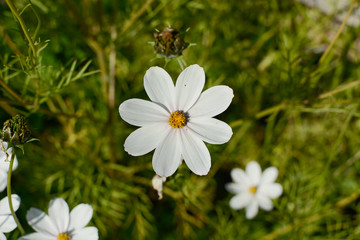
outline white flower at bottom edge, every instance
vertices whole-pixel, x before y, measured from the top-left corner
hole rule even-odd
[[[225,186],[228,191],[236,194],[230,201],[230,207],[236,210],[246,207],[246,218],[251,219],[257,215],[259,207],[264,210],[268,211],[272,210],[273,206],[271,199],[277,198],[281,195],[283,190],[281,185],[275,182],[278,175],[278,171],[276,167],[270,167],[266,169],[261,174],[261,169],[258,163],[254,161],[252,161],[247,164],[245,172],[242,169],[236,168],[231,171],[231,176],[234,183],[227,183]]]
[[[7,180],[8,172],[10,164],[10,160],[12,156],[12,147],[8,149],[7,150],[8,144],[7,142],[2,142],[3,146],[6,150],[7,154],[0,148],[0,192],[1,192],[6,188],[7,184]],[[13,171],[14,170],[17,168],[18,164],[17,157],[15,156],[13,167]]]
[[[181,72],[176,82],[175,86],[169,74],[163,69],[159,67],[152,67],[145,73],[144,82],[145,90],[151,101],[139,99],[128,99],[119,106],[120,117],[128,123],[140,127],[128,136],[124,145],[125,151],[134,156],[140,156],[155,150],[152,160],[154,170],[160,177],[169,177],[177,170],[182,158],[191,171],[198,175],[205,175],[209,172],[211,165],[211,156],[204,142],[212,144],[222,144],[228,142],[233,133],[231,128],[228,124],[213,117],[225,111],[234,97],[233,90],[227,86],[214,86],[201,93],[205,83],[205,72],[199,65],[191,65]]]
[[[92,207],[88,204],[78,204],[69,214],[69,208],[67,203],[61,198],[57,198],[50,201],[49,207],[48,211],[50,215],[47,215],[39,209],[31,208],[27,213],[26,217],[29,224],[36,232],[20,237],[19,240],[94,240],[98,240],[98,229],[95,227],[84,227],[88,224],[92,217],[93,211]]]
[[[4,197],[0,202],[0,240],[5,240],[7,239],[5,235],[2,233],[5,233],[13,231],[17,226],[15,221],[11,214],[10,208],[9,205],[8,197]],[[15,211],[17,211],[20,205],[20,198],[17,194],[12,194],[11,197],[14,210]]]

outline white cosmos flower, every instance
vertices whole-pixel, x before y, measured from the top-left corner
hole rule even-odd
[[[3,146],[6,150],[7,154],[0,148],[0,192],[1,192],[6,188],[7,184],[7,180],[8,172],[10,164],[10,160],[12,155],[12,147],[8,149],[7,150],[8,144],[7,142],[2,142]],[[18,164],[17,157],[15,156],[13,167],[13,171],[14,170],[17,168]]]
[[[227,183],[225,187],[229,192],[237,194],[230,199],[230,207],[236,210],[246,207],[246,218],[251,219],[257,215],[259,207],[264,210],[268,211],[272,210],[273,206],[271,199],[277,198],[281,195],[283,190],[281,185],[275,182],[278,175],[278,171],[276,167],[270,167],[266,169],[261,174],[261,169],[258,163],[254,161],[252,161],[247,164],[245,172],[242,169],[236,168],[231,171],[231,176],[234,183]]]
[[[49,216],[37,208],[31,208],[27,213],[26,217],[29,224],[36,232],[20,237],[19,240],[98,240],[98,231],[96,227],[84,227],[88,224],[92,217],[93,211],[92,207],[88,204],[78,204],[69,214],[69,208],[67,203],[61,198],[57,198],[50,201],[48,212],[49,212]]]
[[[212,87],[201,93],[205,83],[205,74],[203,68],[197,65],[191,65],[180,73],[175,86],[169,74],[163,69],[159,67],[152,67],[145,73],[144,82],[145,90],[151,101],[139,99],[131,99],[124,102],[119,106],[120,115],[127,123],[141,127],[129,135],[124,144],[125,151],[134,156],[144,155],[155,149],[152,161],[153,167],[156,173],[163,177],[171,176],[179,166],[182,157],[192,172],[199,175],[206,175],[210,169],[211,161],[209,152],[204,142],[215,144],[224,144],[232,137],[232,130],[229,125],[212,117],[221,113],[227,109],[234,95],[232,89],[226,86],[218,86]]]
[[[7,239],[5,235],[2,233],[5,233],[13,231],[17,226],[15,221],[11,214],[8,197],[4,197],[0,202],[0,240],[5,240]],[[11,197],[14,210],[15,211],[17,211],[20,205],[20,198],[17,194],[12,194]]]

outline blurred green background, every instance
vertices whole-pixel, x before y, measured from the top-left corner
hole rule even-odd
[[[19,0],[14,2],[25,24],[25,28],[21,28],[4,1],[0,1],[0,121],[3,122],[19,112],[28,119],[33,136],[41,141],[25,145],[25,154],[18,153],[19,167],[13,174],[13,191],[21,196],[22,204],[17,214],[28,233],[32,231],[25,221],[26,212],[31,206],[47,211],[49,199],[62,196],[72,208],[82,202],[90,203],[95,210],[91,224],[99,229],[100,239],[360,239],[360,190],[359,181],[360,135],[359,89],[360,79],[359,54],[360,48],[359,27],[346,27],[325,58],[320,59],[342,23],[332,16],[294,1],[272,0],[213,1],[127,0],[31,1]],[[145,71],[152,66],[164,67],[175,80],[181,71],[177,60],[166,61],[154,53],[153,32],[171,26],[183,31],[189,28],[184,40],[193,44],[183,52],[182,58],[188,65],[198,64],[204,68],[207,77],[205,88],[221,84],[231,86],[235,96],[228,110],[216,117],[231,124],[234,134],[230,141],[222,145],[208,145],[212,158],[212,168],[207,176],[195,176],[184,164],[164,183],[164,198],[160,201],[151,183],[154,172],[151,165],[152,153],[139,157],[133,157],[124,152],[123,144],[127,136],[136,128],[124,122],[119,116],[118,107],[121,102],[134,97],[148,99],[142,85]],[[227,204],[232,195],[226,192],[224,184],[231,181],[230,170],[235,167],[244,168],[250,160],[257,160],[263,168],[275,165],[279,170],[278,182],[284,187],[283,195],[274,201],[275,209],[270,212],[260,211],[254,220],[246,220],[244,210],[234,211]],[[16,239],[19,235],[18,230],[8,234],[8,239]],[[33,48],[24,34],[24,29],[31,36]]]

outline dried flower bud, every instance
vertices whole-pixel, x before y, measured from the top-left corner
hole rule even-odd
[[[157,53],[168,58],[173,58],[182,55],[182,51],[186,49],[189,45],[189,43],[186,43],[183,38],[183,34],[181,33],[177,30],[173,28],[166,28],[161,32],[155,32],[154,35],[155,39],[155,43],[154,47]]]
[[[157,191],[158,195],[158,198],[160,201],[163,197],[162,190],[163,192],[163,184],[166,180],[166,177],[162,177],[158,175],[155,175],[152,180],[152,184],[154,189]]]
[[[21,115],[17,115],[10,119],[4,122],[2,132],[2,136],[1,136],[3,140],[10,143],[14,145],[21,145],[27,142],[30,138],[31,133],[28,127],[26,119],[22,116]]]

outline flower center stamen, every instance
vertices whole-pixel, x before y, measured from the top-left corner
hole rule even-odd
[[[257,190],[257,187],[253,186],[249,188],[249,190],[251,194],[255,194]]]
[[[72,238],[66,233],[61,233],[57,236],[57,240],[69,240]]]
[[[187,124],[189,118],[188,114],[182,111],[175,111],[170,115],[169,120],[169,125],[173,128],[179,129],[183,127]]]

